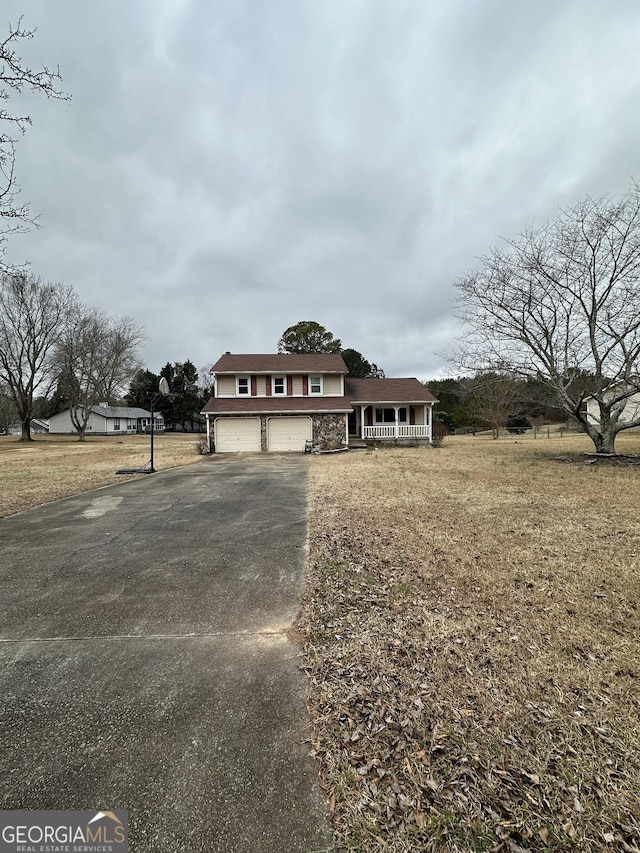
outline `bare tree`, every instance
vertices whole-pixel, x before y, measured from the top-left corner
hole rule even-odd
[[[640,417],[623,416],[626,401],[639,390],[638,361],[640,354],[640,187],[635,181],[621,201],[589,198],[559,214],[558,219],[539,230],[530,230],[483,258],[478,269],[459,280],[459,315],[467,325],[468,335],[455,361],[473,370],[507,370],[516,376],[537,378],[549,387],[564,412],[593,440],[597,452],[615,453],[615,438],[620,431],[640,424]],[[596,401],[600,413],[597,423],[589,419],[584,408],[588,397]]]
[[[22,425],[22,441],[31,440],[30,421],[33,415],[36,392],[43,396],[47,396],[56,378],[52,357],[54,348],[65,332],[72,308],[77,304],[73,289],[68,285],[47,283],[32,274],[20,273],[0,273],[0,380],[6,383]]]
[[[29,205],[18,201],[19,188],[16,178],[15,146],[18,134],[23,134],[32,121],[29,115],[11,111],[6,106],[12,93],[20,94],[24,88],[43,94],[46,98],[69,100],[69,96],[55,88],[61,78],[58,67],[54,70],[43,65],[40,70],[32,70],[15,51],[19,42],[32,40],[36,31],[23,28],[21,17],[15,26],[9,25],[9,33],[0,44],[0,221],[0,251],[8,233],[25,231],[29,225],[36,224],[30,213]]]
[[[506,427],[509,416],[513,414],[520,397],[520,385],[512,376],[494,371],[478,372],[474,378],[464,381],[469,392],[468,409],[471,414],[488,423],[491,427],[494,440],[499,438],[500,430]]]
[[[57,345],[55,362],[58,373],[58,387],[69,403],[71,420],[80,440],[84,440],[87,426],[94,406],[100,402],[113,403],[116,398],[123,396],[133,376],[140,366],[137,354],[137,348],[144,338],[142,330],[128,317],[114,319],[95,309],[85,308],[80,310]]]

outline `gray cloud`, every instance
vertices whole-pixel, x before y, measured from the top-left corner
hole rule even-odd
[[[39,28],[28,48],[30,62],[59,63],[71,104],[49,103],[24,95],[35,124],[19,142],[18,163],[24,196],[42,216],[41,229],[11,240],[7,253],[14,262],[29,258],[39,275],[72,283],[85,300],[115,313],[128,314],[147,327],[146,363],[156,371],[166,360],[214,361],[222,351],[273,351],[284,328],[302,319],[316,319],[391,375],[433,376],[444,368],[439,354],[453,342],[458,331],[452,314],[453,282],[502,236],[511,236],[587,194],[622,193],[638,169],[640,126],[639,7],[635,0],[575,0],[518,5],[501,0],[438,2],[251,0],[160,0],[96,2],[32,0],[25,12],[25,24]],[[24,3],[5,0],[5,22],[16,19]]]

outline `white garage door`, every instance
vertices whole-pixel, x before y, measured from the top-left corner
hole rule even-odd
[[[259,418],[249,417],[245,418],[218,418],[215,423],[215,452],[261,451],[260,435],[260,423]]]
[[[312,422],[310,417],[290,417],[270,418],[268,422],[268,451],[289,451],[303,452],[306,440],[312,438]]]

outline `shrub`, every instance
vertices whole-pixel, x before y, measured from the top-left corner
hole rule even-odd
[[[523,414],[519,414],[517,415],[512,415],[507,419],[506,428],[509,433],[521,435],[527,430],[532,428],[531,422],[527,416]]]
[[[449,431],[445,423],[435,419],[432,426],[432,447],[438,448],[442,446],[444,439],[449,433]]]

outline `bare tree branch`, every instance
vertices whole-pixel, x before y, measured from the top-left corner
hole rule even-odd
[[[0,230],[0,252],[8,234],[27,231],[29,226],[37,224],[37,218],[32,217],[28,203],[19,203],[18,198],[20,190],[16,177],[16,158],[15,147],[18,135],[22,135],[32,122],[29,114],[20,114],[6,107],[12,94],[19,94],[26,88],[43,95],[48,99],[70,100],[70,96],[56,87],[61,78],[59,68],[52,69],[44,65],[37,71],[28,66],[16,52],[19,42],[32,40],[37,30],[23,28],[21,17],[16,26],[10,25],[8,34],[0,43],[0,219],[2,223]]]
[[[16,273],[12,274],[0,273],[0,380],[6,384],[22,424],[22,440],[30,440],[30,421],[33,414],[35,393],[39,392],[43,397],[48,394],[55,380],[55,371],[52,358],[54,348],[64,334],[76,301],[73,289],[68,285],[47,283],[32,274]]]
[[[112,402],[124,394],[131,379],[140,366],[137,349],[144,339],[143,331],[128,317],[114,319],[93,308],[84,308],[79,310],[57,345],[55,357],[59,391],[68,400],[71,420],[81,440],[85,438],[85,432],[94,406],[101,402]]]
[[[494,249],[482,259],[479,268],[457,281],[459,315],[469,330],[465,342],[453,359],[457,366],[469,370],[506,370],[524,378],[539,378],[548,384],[562,408],[592,439],[598,451],[613,452],[618,432],[640,424],[640,418],[625,411],[625,404],[640,388],[637,365],[640,358],[640,188],[635,181],[621,201],[589,198],[561,212],[556,221],[507,242],[507,249]],[[584,403],[591,397],[597,404],[600,417],[587,416]]]
[[[499,438],[500,429],[504,429],[507,425],[509,416],[515,414],[514,409],[521,397],[520,383],[507,373],[502,373],[495,371],[479,372],[471,379],[467,381],[467,389],[470,395],[468,407],[471,414],[486,422],[491,426],[493,438]]]

